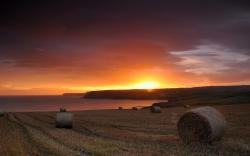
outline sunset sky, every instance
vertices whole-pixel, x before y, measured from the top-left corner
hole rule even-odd
[[[60,94],[66,92],[82,92],[90,90],[109,89],[187,87],[216,85],[237,85],[250,84],[250,3],[246,0],[196,0],[84,0],[28,1],[24,0],[14,1],[0,1],[0,95]]]

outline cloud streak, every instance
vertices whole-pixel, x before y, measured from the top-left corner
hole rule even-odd
[[[218,45],[211,44],[207,45],[203,45],[199,46],[192,50],[171,52],[172,54],[177,56],[181,58],[181,61],[177,62],[176,64],[183,66],[187,72],[191,72],[197,74],[217,74],[215,73],[222,74],[224,70],[225,71],[230,70],[234,70],[238,72],[242,69],[238,68],[240,69],[235,68],[235,65],[243,63],[247,63],[250,59],[250,56],[246,55],[247,54],[231,51],[233,50]]]

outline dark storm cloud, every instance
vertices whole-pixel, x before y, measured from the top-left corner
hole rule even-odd
[[[250,33],[245,29],[236,29],[245,25],[247,21],[249,25],[248,5],[239,1],[185,1],[144,0],[134,1],[129,0],[123,1],[97,0],[99,1],[63,1],[22,1],[10,2],[1,5],[1,31],[5,37],[1,39],[3,42],[4,39],[16,41],[20,37],[32,40],[46,39],[57,40],[70,39],[82,36],[88,38],[94,36],[115,38],[137,36],[137,38],[144,37],[153,38],[172,39],[176,42],[180,42],[179,47],[190,45],[192,42],[196,43],[202,38],[214,39],[221,38],[226,41],[225,37],[239,33],[239,35],[245,34],[243,37]],[[245,21],[240,19],[245,17]],[[235,20],[234,24],[229,24]],[[8,38],[11,34],[13,38]]]
[[[243,3],[232,1],[211,1],[199,3],[199,1],[165,1],[161,0],[155,1],[144,0],[134,1],[109,1],[105,0],[93,1],[62,1],[64,0],[48,2],[40,1],[18,1],[14,3],[9,2],[7,5],[2,4],[1,13],[2,16],[1,21],[1,25],[2,31],[12,33],[17,33],[17,36],[28,36],[54,38],[63,38],[71,36],[85,35],[88,37],[90,32],[90,36],[95,35],[115,36],[111,32],[117,33],[118,37],[125,34],[133,34],[138,31],[139,36],[146,32],[147,36],[154,35],[165,34],[174,39],[185,39],[187,43],[188,37],[198,38],[213,32],[213,29],[220,29],[222,24],[226,24],[232,18],[241,19],[241,13],[247,14],[249,8]],[[230,29],[231,25],[225,25],[226,29]],[[250,18],[246,14],[244,18]],[[96,35],[93,31],[97,31]],[[242,24],[239,20],[239,25]]]

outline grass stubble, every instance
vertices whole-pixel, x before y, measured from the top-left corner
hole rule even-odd
[[[9,113],[0,119],[0,153],[5,156],[71,156],[87,156],[91,155],[102,156],[132,156],[171,155],[176,156],[209,155],[231,155],[233,156],[250,155],[250,106],[246,104],[242,105],[228,105],[216,106],[216,108],[222,112],[228,123],[226,133],[222,140],[209,145],[183,145],[179,139],[176,124],[180,115],[184,113],[187,109],[183,108],[170,108],[162,109],[162,113],[157,114],[153,114],[148,110],[140,110],[136,111],[130,110],[106,110],[90,111],[74,112],[74,118],[73,129],[59,129],[55,128],[55,112],[33,113]]]

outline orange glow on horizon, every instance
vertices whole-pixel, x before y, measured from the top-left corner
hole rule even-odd
[[[160,88],[172,88],[176,86],[168,86],[164,85],[161,83],[155,80],[143,80],[138,82],[125,85],[121,85],[101,86],[86,86],[68,87],[62,87],[74,91],[85,91],[102,90],[115,90],[132,89],[146,89],[150,90]]]
[[[155,89],[160,87],[160,84],[158,82],[154,81],[143,81],[145,82],[141,82],[135,85],[135,88],[138,89]]]
[[[125,79],[120,81],[114,81],[106,83],[89,83],[87,82],[81,85],[81,81],[66,84],[62,83],[64,82],[56,84],[40,82],[39,85],[35,83],[31,83],[31,81],[27,81],[30,83],[23,83],[22,85],[18,85],[21,83],[13,83],[5,84],[5,88],[1,90],[0,88],[0,95],[60,95],[64,93],[82,93],[90,91],[101,90],[118,90],[141,89],[145,89],[150,91],[154,89],[163,88],[170,88],[187,87],[178,83],[173,80],[172,81],[173,77],[167,76],[163,76],[159,74],[152,73],[148,74],[144,73],[139,73],[136,75],[128,75],[128,78]],[[177,79],[175,76],[175,80]],[[167,80],[165,79],[168,78]]]

